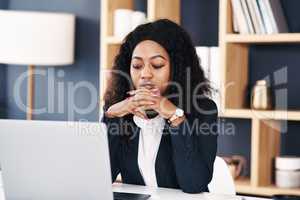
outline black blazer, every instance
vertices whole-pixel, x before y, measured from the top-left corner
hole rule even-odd
[[[214,102],[208,99],[203,99],[198,104],[201,109],[207,111],[216,111],[210,114],[202,112],[194,112],[186,115],[187,120],[175,128],[170,126],[166,123],[156,159],[155,167],[156,173],[157,183],[159,187],[163,187],[181,189],[185,192],[190,193],[197,193],[209,191],[207,187],[212,178],[214,161],[216,156],[217,144],[217,108]],[[123,183],[139,185],[145,185],[144,181],[138,166],[138,152],[139,134],[140,128],[136,126],[132,119],[133,116],[128,116],[131,122],[127,124],[132,127],[133,133],[130,137],[122,135],[119,125],[126,122],[121,118],[108,118],[104,116],[101,121],[107,125],[110,155],[112,178],[113,183],[120,172],[121,174]]]

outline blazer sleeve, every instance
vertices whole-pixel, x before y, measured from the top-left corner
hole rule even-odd
[[[217,146],[217,108],[214,102],[208,99],[203,99],[200,104],[201,112],[195,112],[187,115],[186,120],[177,127],[169,127],[169,132],[171,136],[171,140],[173,152],[173,159],[178,183],[183,192],[190,193],[199,193],[208,191],[208,185],[212,178],[214,161],[216,156]]]
[[[119,126],[119,118],[109,118],[104,115],[102,116],[101,122],[105,123],[107,128],[108,143],[109,147],[110,158],[111,170],[112,182],[116,182],[115,181],[117,177],[120,172],[120,145]]]

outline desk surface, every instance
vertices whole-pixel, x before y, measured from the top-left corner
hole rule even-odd
[[[171,189],[163,188],[154,188],[143,186],[131,185],[115,183],[113,185],[113,191],[116,192],[127,192],[131,193],[150,194],[151,196],[152,197],[148,200],[269,200],[267,199],[262,198],[244,197],[238,196],[222,195],[218,195],[210,193],[194,194],[188,194],[184,193],[180,190]]]
[[[113,184],[113,191],[116,192],[138,193],[143,194],[150,194],[151,196],[152,197],[148,200],[267,200],[262,198],[244,197],[236,196],[222,195],[218,195],[209,193],[195,194],[188,194],[184,193],[179,190],[163,188],[152,188],[144,186],[140,186],[123,184]],[[3,189],[0,185],[0,200],[4,200],[4,194]]]

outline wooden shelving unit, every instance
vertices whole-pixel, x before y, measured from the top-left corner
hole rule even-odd
[[[300,121],[300,112],[298,111],[278,111],[280,110],[274,111],[270,110],[272,111],[266,110],[268,111],[263,111],[247,109],[225,109],[225,111],[219,115],[221,116],[219,117],[230,118],[240,118],[249,119],[256,118],[263,119],[268,120],[266,119],[281,120],[296,121]]]
[[[231,34],[227,34],[225,37],[225,41],[229,43],[251,43],[255,44],[264,43],[300,43],[300,34],[298,33],[281,33],[283,34],[261,35],[249,35]]]
[[[260,111],[252,110],[245,106],[248,81],[248,54],[250,45],[255,44],[263,44],[300,43],[300,34],[296,33],[292,33],[265,35],[243,35],[233,33],[232,26],[232,10],[230,0],[220,0],[219,29],[219,43],[221,54],[221,63],[222,85],[226,87],[221,89],[221,117],[230,118],[235,118],[250,119],[252,124],[251,129],[251,174],[250,178],[236,181],[236,188],[238,193],[267,196],[271,196],[275,194],[291,194],[300,195],[300,189],[283,189],[275,186],[272,179],[273,175],[273,159],[279,155],[280,143],[280,126],[279,121],[283,120],[300,121],[300,111]]]
[[[298,189],[290,189],[278,188],[274,185],[272,184],[267,186],[263,186],[255,187],[251,185],[251,183],[250,179],[249,179],[243,178],[245,179],[237,180],[236,183],[236,190],[240,192],[240,193],[254,195],[270,196],[270,194],[289,194],[300,195],[300,190]]]
[[[113,64],[114,59],[119,49],[122,42],[122,39],[113,36],[113,21],[114,11],[121,8],[134,9],[134,0],[101,0],[101,34],[100,65],[100,109],[103,105],[103,97],[105,89],[107,86],[107,78],[110,74],[105,69],[111,69]],[[153,21],[157,19],[163,18],[167,18],[179,24],[180,22],[180,0],[147,0],[147,17],[148,21]]]

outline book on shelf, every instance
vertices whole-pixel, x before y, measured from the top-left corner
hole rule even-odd
[[[257,0],[259,6],[263,19],[267,35],[268,34],[272,34],[276,32],[274,30],[273,32],[272,22],[271,24],[271,20],[270,16],[271,17],[267,11],[266,1],[262,0]]]
[[[248,0],[251,2],[249,2],[252,6],[254,10],[255,14],[256,18],[257,17],[259,25],[259,28],[261,32],[261,34],[266,34],[267,32],[265,28],[265,27],[262,14],[259,7],[257,0]]]
[[[221,100],[220,96],[221,82],[221,69],[219,55],[219,47],[211,47],[200,46],[196,47],[196,52],[199,58],[200,64],[202,68],[204,71],[205,76],[209,81],[212,88],[212,96],[211,94],[212,99],[217,105],[219,111],[220,108],[220,104]]]
[[[274,17],[273,17],[271,8],[270,3],[268,0],[263,0],[265,5],[266,11],[266,13],[269,18],[270,23],[272,28],[272,32],[274,33],[278,33],[278,31]]]
[[[235,33],[239,33],[239,28],[237,23],[237,19],[235,18],[237,18],[236,14],[233,14],[232,18],[233,22],[233,32]]]
[[[231,0],[233,19],[233,28],[234,32],[238,32],[242,34],[267,34],[284,33],[289,32],[288,25],[286,20],[280,0]]]
[[[250,14],[248,6],[246,2],[246,0],[240,0],[241,2],[243,12],[247,23],[248,30],[249,32],[247,33],[253,34],[255,33],[254,28],[251,17],[250,18]]]
[[[264,33],[263,26],[261,27],[259,16],[257,14],[256,9],[254,3],[256,3],[252,0],[246,0],[247,5],[249,10],[250,16],[252,20],[255,33],[260,34]]]
[[[245,18],[243,10],[242,7],[242,5],[240,0],[231,0],[231,3],[233,8],[233,12],[236,16],[236,20],[239,32],[242,34],[248,34],[249,32],[246,20],[246,16]]]
[[[270,16],[272,27],[274,32],[277,33],[284,33],[289,32],[287,23],[280,0],[264,0],[266,5],[268,15]]]

